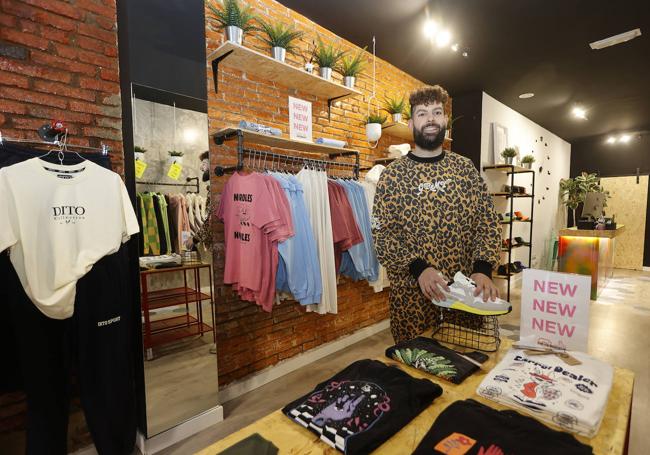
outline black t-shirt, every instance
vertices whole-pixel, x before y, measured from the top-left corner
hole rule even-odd
[[[442,412],[412,455],[449,454],[477,455],[592,455],[592,448],[577,441],[572,435],[551,429],[534,419],[509,410],[498,411],[471,399],[454,402]]]
[[[385,355],[390,358],[404,363],[419,370],[450,381],[455,384],[459,384],[466,378],[479,369],[477,365],[460,356],[456,351],[443,346],[433,339],[421,337],[400,343],[387,349]],[[488,359],[487,355],[477,352],[470,352],[463,355],[481,363]]]
[[[356,454],[367,454],[379,446],[402,428],[443,393],[441,387],[425,379],[416,379],[394,366],[390,366],[378,361],[365,359],[355,362],[329,379],[317,385],[313,391],[289,404],[282,410],[285,415],[314,433],[327,444],[349,455]]]

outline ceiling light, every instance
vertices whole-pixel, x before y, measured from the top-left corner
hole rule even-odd
[[[616,142],[616,138],[613,136],[609,136],[611,137],[608,137],[606,141],[608,144],[612,144]]]
[[[437,34],[436,39],[436,43],[438,47],[443,47],[448,45],[451,39],[451,35],[449,31],[445,30]]]
[[[457,52],[459,48],[459,45],[456,43],[451,46],[451,50],[454,52]]]
[[[522,99],[526,99],[531,98],[535,96],[535,94],[531,92],[526,92],[528,93],[523,93],[519,95],[519,98]]]
[[[583,108],[579,107],[574,107],[572,110],[572,114],[577,118],[579,118],[585,120],[587,119],[586,115],[586,111]]]
[[[627,143],[631,140],[631,136],[626,134],[623,134],[619,139],[620,142]]]
[[[461,55],[465,58],[468,58],[469,54],[469,48],[465,48]]]
[[[617,35],[606,38],[598,41],[592,42],[588,45],[594,50],[598,50],[626,42],[635,38],[641,36],[641,30],[638,28]]]
[[[423,32],[427,38],[433,38],[435,35],[438,28],[438,26],[435,22],[431,20],[428,20],[424,23]]]

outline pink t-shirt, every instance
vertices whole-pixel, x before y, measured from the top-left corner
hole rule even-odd
[[[224,186],[219,207],[216,216],[223,221],[225,226],[225,260],[224,283],[234,284],[241,297],[246,300],[253,300],[262,306],[264,310],[270,311],[275,297],[275,276],[278,260],[277,243],[293,235],[293,227],[289,205],[284,193],[275,180],[270,177],[255,173],[247,175],[235,173]]]

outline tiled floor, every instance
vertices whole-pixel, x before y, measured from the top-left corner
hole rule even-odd
[[[614,365],[630,369],[636,373],[632,414],[631,436],[629,450],[629,455],[645,455],[650,447],[650,382],[650,273],[621,270],[616,270],[613,278],[598,300],[591,305],[589,347],[590,353]],[[306,393],[317,383],[329,377],[351,362],[359,359],[381,356],[392,341],[389,331],[384,331],[340,351],[244,395],[224,404],[225,421],[206,430],[161,452],[167,455],[192,453],[209,445],[279,408],[296,397]],[[519,332],[519,311],[520,293],[516,286],[511,299],[515,310],[501,320],[501,335],[517,340]]]

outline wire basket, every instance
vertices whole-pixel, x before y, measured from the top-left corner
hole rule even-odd
[[[496,316],[482,316],[471,314],[453,309],[441,308],[440,319],[440,323],[433,333],[432,338],[442,342],[466,348],[488,352],[493,352],[497,351],[500,345],[499,328],[498,321]]]

